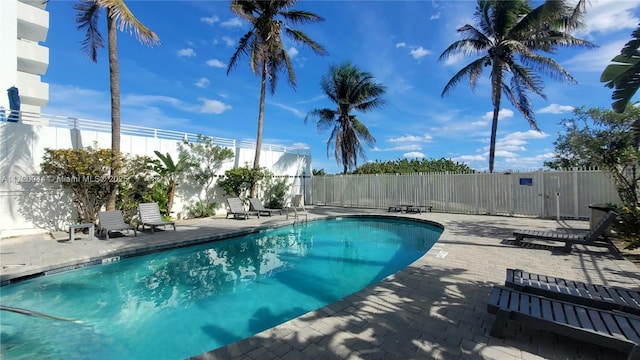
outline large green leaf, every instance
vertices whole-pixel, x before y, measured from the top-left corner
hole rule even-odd
[[[622,55],[618,55],[611,61],[614,62],[606,67],[601,76],[600,81],[605,83],[605,86],[615,89],[612,95],[613,102],[612,107],[616,112],[623,112],[625,108],[640,86],[640,56],[627,57]]]

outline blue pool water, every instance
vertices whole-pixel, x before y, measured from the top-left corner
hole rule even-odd
[[[91,266],[76,270],[24,281],[0,288],[0,304],[81,320],[81,324],[27,316],[4,311],[0,313],[0,347],[2,359],[182,359],[232,343],[343,298],[402,269],[423,255],[437,240],[442,230],[437,227],[404,219],[344,218],[308,222],[306,226],[278,228],[227,240],[124,259],[110,264]]]

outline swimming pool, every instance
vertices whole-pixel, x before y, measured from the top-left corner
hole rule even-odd
[[[442,228],[410,220],[364,217],[313,221],[304,226],[277,228],[228,240],[124,259],[110,264],[94,266],[25,281],[1,287],[0,304],[28,309],[82,321],[78,323],[51,320],[5,312],[1,313],[1,351],[4,359],[37,358],[90,358],[113,359],[132,358],[179,359],[198,354],[235,342],[347,296],[400,270],[423,255],[438,239]]]

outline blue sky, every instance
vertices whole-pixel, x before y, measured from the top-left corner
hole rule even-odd
[[[310,50],[290,42],[285,42],[294,63],[298,87],[294,92],[282,73],[275,95],[266,95],[264,143],[308,148],[312,155],[313,168],[333,173],[342,171],[331,154],[327,156],[328,132],[318,133],[314,124],[304,124],[304,115],[316,108],[333,107],[323,95],[318,82],[332,64],[350,61],[387,87],[386,105],[383,109],[359,115],[377,141],[375,147],[366,149],[367,161],[407,158],[446,158],[465,163],[475,170],[488,170],[488,150],[492,109],[487,70],[472,94],[467,81],[460,83],[447,97],[441,98],[442,88],[455,73],[474,58],[459,58],[438,62],[438,57],[448,45],[460,39],[455,29],[467,23],[472,24],[476,1],[302,1],[295,8],[310,11],[325,18],[324,22],[297,27],[326,48],[328,56],[318,56]],[[226,66],[241,36],[249,30],[248,24],[234,16],[227,1],[130,1],[126,2],[140,21],[158,34],[162,44],[152,48],[143,45],[127,33],[120,33],[118,39],[121,79],[122,123],[242,140],[255,141],[259,98],[259,77],[251,73],[246,57],[227,77]],[[551,158],[561,119],[570,117],[573,107],[610,107],[611,91],[599,82],[601,72],[630,38],[630,33],[640,24],[640,2],[620,0],[590,0],[586,18],[587,28],[576,35],[598,45],[598,49],[562,49],[552,56],[578,80],[578,85],[564,84],[544,77],[546,99],[532,98],[537,121],[542,132],[533,131],[511,104],[504,100],[497,136],[495,171],[539,169],[544,161]],[[79,49],[83,34],[75,27],[73,1],[50,0],[46,8],[50,13],[50,28],[46,44],[50,49],[50,64],[43,81],[50,83],[50,100],[43,113],[109,121],[110,115],[107,50],[102,49],[97,65],[86,59]],[[106,39],[106,23],[103,15],[100,26]]]

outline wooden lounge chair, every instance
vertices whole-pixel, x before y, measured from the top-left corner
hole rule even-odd
[[[602,310],[522,292],[501,286],[494,286],[491,292],[487,308],[488,312],[497,315],[490,333],[492,337],[505,338],[505,328],[508,320],[516,321],[532,328],[536,328],[566,336],[590,343],[614,349],[627,354],[627,359],[640,359],[640,318],[630,314]]]
[[[134,232],[134,236],[137,236],[137,232],[135,228],[129,225],[124,222],[122,212],[119,210],[113,210],[111,211],[102,211],[98,213],[99,224],[100,230],[100,234],[106,238],[106,240],[109,240],[109,233],[114,231],[133,230]]]
[[[140,222],[138,225],[142,225],[142,231],[145,231],[145,226],[149,226],[153,234],[156,226],[161,226],[166,227],[166,225],[172,225],[175,232],[176,229],[175,222],[171,221],[167,221],[163,220],[160,214],[159,207],[157,203],[140,203],[138,207],[139,212]]]
[[[262,215],[265,215],[270,216],[274,213],[278,212],[281,216],[282,214],[282,209],[278,209],[268,208],[264,207],[264,206],[258,198],[250,198],[249,200],[252,209]]]
[[[515,243],[519,245],[523,239],[528,238],[549,240],[566,243],[563,248],[565,253],[570,253],[571,249],[574,244],[578,244],[602,247],[606,247],[619,259],[621,256],[615,246],[609,240],[605,238],[607,228],[614,222],[618,214],[610,210],[592,231],[584,235],[567,233],[532,230],[518,230],[513,232],[515,239]]]
[[[525,272],[519,269],[507,269],[507,273],[505,282],[505,286],[521,291],[547,297],[593,307],[605,310],[616,310],[626,312],[640,316],[640,291],[580,282]]]
[[[229,208],[226,215],[227,219],[229,215],[234,215],[234,218],[239,218],[248,219],[249,215],[256,215],[259,219],[260,215],[258,211],[249,211],[245,210],[240,198],[228,198],[227,201]]]

